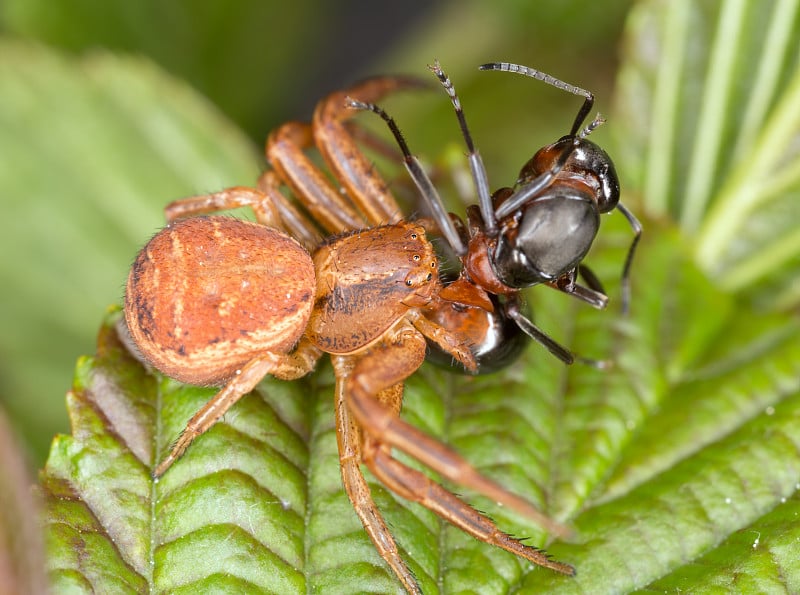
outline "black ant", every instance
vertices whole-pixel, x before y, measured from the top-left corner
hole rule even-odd
[[[622,270],[622,312],[628,312],[630,301],[630,268],[642,229],[636,217],[620,203],[620,184],[612,161],[605,151],[586,137],[605,120],[599,114],[586,128],[580,129],[594,103],[594,94],[532,68],[504,62],[484,64],[479,69],[522,73],[585,99],[568,134],[539,150],[521,169],[515,185],[490,193],[487,173],[467,125],[461,103],[449,78],[436,61],[430,68],[450,97],[468,152],[469,164],[479,203],[467,208],[467,223],[446,210],[433,182],[410,150],[394,120],[380,106],[347,98],[349,108],[373,111],[385,120],[402,152],[406,168],[432,212],[435,224],[462,265],[460,274],[441,291],[429,317],[469,337],[482,373],[499,369],[513,359],[529,337],[543,345],[566,365],[576,361],[603,368],[606,362],[580,358],[546,334],[526,316],[520,290],[544,283],[602,310],[609,300],[596,276],[582,262],[598,233],[601,214],[617,209],[625,216],[635,233]],[[579,275],[587,285],[578,283]]]

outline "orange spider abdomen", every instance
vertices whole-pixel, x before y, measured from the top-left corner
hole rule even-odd
[[[264,352],[289,353],[306,329],[314,302],[315,278],[314,267],[309,255],[296,241],[279,231],[262,225],[226,217],[199,217],[175,221],[155,235],[136,257],[127,282],[125,301],[126,321],[132,337],[146,360],[166,375],[181,381],[198,385],[222,384],[246,363]]]

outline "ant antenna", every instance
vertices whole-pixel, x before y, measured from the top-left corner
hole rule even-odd
[[[598,127],[606,122],[605,117],[598,113],[590,124],[585,127],[578,135],[578,138],[583,139],[587,137],[590,134]]]
[[[455,111],[468,152],[468,158],[473,179],[478,195],[480,211],[483,219],[486,233],[491,237],[496,236],[498,231],[497,220],[494,213],[486,169],[476,148],[468,128],[462,106],[451,81],[441,68],[439,61],[435,60],[433,65],[428,65],[428,67],[438,79],[448,94]]]
[[[567,83],[540,71],[532,68],[506,62],[485,64],[479,67],[480,70],[495,70],[519,73],[542,81],[555,87],[576,95],[584,97],[584,102],[578,113],[568,136],[575,141],[566,147],[556,161],[551,171],[545,173],[515,194],[513,204],[509,201],[504,202],[496,213],[493,208],[486,169],[472,139],[461,104],[453,85],[449,78],[443,71],[437,59],[429,68],[439,80],[451,99],[468,152],[470,167],[478,195],[480,212],[483,219],[486,233],[490,238],[498,234],[498,220],[514,211],[529,198],[548,186],[563,168],[579,140],[586,136],[604,120],[599,116],[584,130],[578,134],[579,129],[594,104],[593,94],[579,87]]]
[[[458,257],[464,256],[467,252],[467,248],[464,244],[461,237],[447,212],[442,200],[432,181],[416,157],[411,152],[399,128],[393,118],[386,113],[383,109],[373,103],[359,101],[347,96],[345,100],[345,107],[352,109],[370,111],[381,117],[388,126],[402,152],[406,168],[415,184],[433,212],[433,216],[446,240]]]
[[[492,70],[518,73],[541,81],[545,83],[575,95],[584,97],[584,102],[578,113],[568,136],[575,137],[581,125],[592,108],[594,103],[594,97],[592,93],[586,90],[563,81],[541,71],[528,67],[516,64],[504,62],[498,63],[488,63],[480,66],[478,70]]]

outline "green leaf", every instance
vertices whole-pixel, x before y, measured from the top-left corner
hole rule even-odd
[[[616,112],[607,126],[620,137],[617,166],[626,179],[625,202],[643,202],[646,231],[634,268],[632,313],[598,312],[543,287],[530,291],[538,324],[583,356],[614,359],[613,370],[562,366],[533,344],[516,364],[497,374],[474,378],[426,365],[408,381],[403,417],[456,449],[485,474],[576,528],[570,539],[553,543],[531,522],[457,486],[449,486],[511,533],[522,536],[578,569],[574,578],[555,575],[469,537],[371,481],[374,498],[425,592],[537,593],[542,592],[725,591],[800,591],[800,547],[797,518],[800,505],[800,323],[794,315],[755,312],[751,303],[791,304],[791,277],[782,277],[768,260],[761,284],[728,285],[725,277],[792,225],[763,204],[738,222],[739,209],[724,206],[753,172],[751,158],[766,165],[757,174],[792,180],[792,105],[797,16],[796,3],[777,0],[759,11],[739,3],[640,2],[630,19]],[[333,417],[332,380],[329,365],[297,383],[265,381],[195,443],[158,483],[149,474],[190,417],[214,391],[182,386],[148,371],[129,355],[116,336],[114,313],[101,328],[96,356],[80,362],[69,404],[73,436],[56,438],[41,482],[47,508],[48,561],[53,590],[156,592],[239,591],[281,592],[400,592],[400,588],[366,536],[341,486]],[[588,261],[615,299],[619,293],[616,282],[631,235],[622,216],[607,217]],[[717,224],[726,230],[725,265],[709,267],[699,248]],[[778,222],[756,243],[740,226]],[[769,205],[791,206],[792,184],[771,196]],[[767,65],[778,74],[752,74],[747,64]],[[785,149],[785,160],[770,161],[778,149]]]
[[[559,367],[535,345],[505,374],[470,378],[428,367],[410,379],[403,414],[410,422],[453,445],[481,471],[577,527],[569,543],[549,544],[550,554],[577,565],[578,577],[566,579],[521,563],[513,556],[447,527],[418,506],[401,501],[373,482],[374,495],[424,590],[456,592],[481,583],[485,592],[507,593],[519,590],[634,590],[654,581],[724,580],[732,563],[724,554],[737,544],[750,548],[759,534],[761,547],[784,543],[762,563],[789,588],[800,580],[800,570],[792,566],[797,546],[784,533],[796,531],[794,516],[780,510],[795,501],[800,468],[800,324],[784,317],[741,318],[741,311],[698,275],[682,252],[677,235],[666,231],[648,236],[641,257],[662,275],[637,284],[634,318],[609,327],[607,316],[548,296],[540,324],[568,333],[583,353],[617,353],[619,366],[612,371]],[[128,355],[116,337],[112,318],[101,331],[96,358],[81,361],[69,402],[74,436],[57,439],[41,483],[48,492],[51,577],[59,589],[80,577],[98,591],[124,584],[135,590],[164,591],[236,587],[286,593],[319,590],[332,592],[396,590],[396,585],[360,526],[339,481],[330,371],[293,383],[266,381],[197,442],[157,484],[148,479],[154,460],[161,458],[186,421],[213,393],[213,389],[190,388],[153,376]],[[481,498],[465,493],[468,500],[492,515],[503,529],[546,543],[537,527]],[[692,563],[702,557],[707,571],[697,576]],[[713,304],[728,304],[707,316]]]

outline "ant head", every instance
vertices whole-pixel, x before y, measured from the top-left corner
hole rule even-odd
[[[499,279],[508,286],[520,288],[557,279],[577,267],[589,250],[599,229],[599,214],[613,210],[619,201],[620,191],[617,175],[611,160],[605,151],[592,142],[582,137],[567,136],[539,150],[521,169],[518,181],[518,188],[558,168],[559,160],[563,165],[556,175],[554,181],[501,220],[493,260],[493,267]],[[498,196],[500,204],[507,197]],[[570,157],[563,161],[568,151]]]
[[[579,138],[562,170],[559,177],[583,182],[593,193],[593,197],[600,213],[607,213],[613,210],[620,201],[620,183],[613,162],[607,153],[596,144],[585,138]],[[540,149],[520,170],[518,183],[523,184],[550,170],[565,150],[575,142],[574,137],[566,136],[555,142]]]
[[[570,184],[560,184],[546,190],[501,221],[492,260],[492,268],[501,282],[510,287],[521,288],[557,279],[577,267],[590,248],[599,228],[599,212],[590,194],[578,186]]]
[[[555,142],[540,149],[520,170],[518,183],[523,184],[552,169],[563,152],[574,142],[574,147],[560,174],[560,178],[581,181],[592,191],[600,214],[612,211],[620,200],[620,183],[613,162],[607,153],[595,143],[585,138],[578,138],[577,143],[572,136],[565,136]]]

